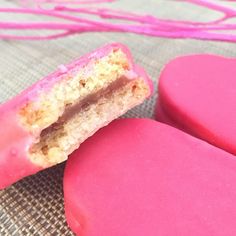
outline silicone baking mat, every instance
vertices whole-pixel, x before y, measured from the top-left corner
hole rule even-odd
[[[223,55],[231,57],[236,57],[236,49],[235,44],[229,43],[189,40],[176,40],[164,39],[120,33],[87,33],[85,34],[71,36],[67,38],[51,41],[32,42],[14,41],[0,41],[0,101],[1,103],[15,95],[19,92],[55,69],[59,64],[65,64],[74,59],[104,44],[115,41],[123,43],[129,46],[137,63],[143,66],[154,81],[156,89],[157,79],[161,70],[166,63],[177,56],[198,53],[207,53]],[[0,191],[0,235],[3,236],[21,236],[36,235],[40,236],[61,235],[74,235],[67,226],[65,219],[63,205],[63,188],[62,183],[64,164],[61,164],[20,181],[7,189]],[[148,13],[163,17],[182,17],[183,15],[188,19],[213,19],[217,13],[211,12],[199,7],[194,7],[188,4],[176,1],[158,0],[148,1],[144,0],[130,1],[121,1],[114,2],[113,6],[121,9],[130,10],[143,13]],[[148,117],[153,118],[153,112],[157,93],[155,88],[155,95],[140,106],[128,112],[125,117]],[[1,0],[0,7],[11,7],[16,6],[17,2]],[[6,15],[1,15],[0,19],[12,19],[10,14]]]

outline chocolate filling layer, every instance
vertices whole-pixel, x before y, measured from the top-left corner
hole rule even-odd
[[[59,117],[58,121],[42,131],[39,138],[39,142],[34,144],[30,149],[30,153],[33,153],[42,152],[43,155],[47,155],[50,148],[58,147],[58,145],[57,141],[58,137],[69,137],[71,133],[67,133],[64,128],[65,124],[70,120],[74,118],[78,113],[85,111],[90,105],[95,104],[97,103],[100,98],[108,97],[117,90],[123,87],[129,83],[130,79],[123,76],[115,81],[105,88],[100,90],[93,94],[87,96],[74,105],[68,105],[65,110],[62,116],[60,117]]]

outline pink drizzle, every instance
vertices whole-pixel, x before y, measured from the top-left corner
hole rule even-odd
[[[224,6],[212,1],[206,0],[186,0],[184,1],[216,11],[223,13],[223,16],[216,20],[202,23],[190,21],[168,20],[160,19],[151,15],[142,15],[124,11],[114,10],[107,8],[93,7],[89,6],[85,7],[80,7],[76,6],[72,7],[67,6],[67,4],[87,4],[108,2],[112,2],[115,0],[33,0],[22,0],[22,3],[28,8],[0,8],[0,12],[6,12],[18,14],[30,14],[42,16],[49,16],[53,18],[65,20],[65,22],[0,22],[0,29],[6,30],[19,30],[23,32],[27,30],[51,30],[52,34],[40,36],[11,35],[6,33],[0,35],[0,39],[25,40],[46,40],[59,38],[74,34],[89,32],[127,32],[157,37],[172,38],[190,38],[206,40],[214,40],[221,41],[236,42],[236,34],[228,33],[236,29],[236,24],[225,23],[226,20],[236,17],[236,9]],[[120,19],[125,21],[128,23],[110,23],[110,19],[119,21]],[[89,15],[97,16],[100,20],[92,20]],[[48,5],[49,4],[54,7],[48,9],[43,6]],[[33,3],[35,7],[29,8],[29,3]],[[227,33],[223,33],[222,30],[226,31]]]

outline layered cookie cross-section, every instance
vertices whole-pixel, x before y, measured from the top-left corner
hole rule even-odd
[[[123,114],[128,110],[141,103],[151,94],[151,82],[143,69],[133,63],[129,50],[124,45],[118,44],[109,44],[79,59],[68,65],[61,65],[56,72],[48,76],[40,81],[0,107],[1,116],[0,121],[2,137],[0,139],[0,188],[3,188],[24,177],[43,169],[65,161],[72,152],[86,139],[92,135],[100,128],[108,124],[109,122]]]

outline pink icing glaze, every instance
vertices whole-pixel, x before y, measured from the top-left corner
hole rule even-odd
[[[236,82],[235,78],[236,70],[236,60],[212,55],[192,55],[178,58],[172,61],[166,66],[161,75],[159,85],[159,95],[156,112],[157,119],[179,128],[189,133],[205,140],[231,153],[236,154],[236,92]]]
[[[38,36],[21,35],[7,34],[9,33],[0,34],[0,39],[29,40],[45,40],[54,39],[67,36],[72,34],[88,32],[129,32],[151,36],[171,38],[191,38],[207,40],[215,40],[232,42],[236,42],[236,35],[231,31],[236,28],[236,24],[226,22],[236,16],[236,11],[233,7],[225,6],[220,3],[206,0],[184,0],[187,2],[201,6],[211,10],[220,12],[223,16],[207,22],[192,21],[186,20],[161,19],[151,15],[141,15],[136,13],[119,10],[114,10],[110,8],[86,7],[77,7],[75,4],[73,8],[70,3],[79,4],[85,3],[90,4],[95,2],[100,3],[104,1],[79,1],[75,0],[70,1],[52,0],[35,0],[30,2],[36,4],[27,4],[24,0],[26,8],[0,8],[0,12],[8,12],[18,14],[30,14],[53,17],[53,18],[66,20],[67,22],[54,21],[40,22],[11,22],[13,21],[0,22],[0,28],[4,30],[13,30],[11,29],[26,31],[34,29],[35,30],[51,30],[55,32],[59,30],[64,31],[61,33],[54,33]],[[98,20],[92,19],[87,15],[94,15],[101,19]],[[52,8],[48,7],[44,8],[44,4],[50,4]],[[70,13],[82,13],[87,16],[75,14]],[[112,22],[107,19],[115,20],[119,22]],[[222,32],[222,30],[229,31],[226,33]],[[119,23],[120,19],[125,23]],[[113,2],[109,0],[103,2]],[[69,8],[66,4],[71,5]],[[35,8],[29,8],[35,6]]]
[[[33,137],[29,134],[20,126],[16,116],[16,111],[4,105],[0,107],[0,112],[1,116],[0,117],[1,132],[0,143],[0,190],[6,187],[20,179],[26,176],[37,172],[43,168],[36,166],[32,163],[30,161],[27,157],[27,153],[29,146],[33,141]]]
[[[9,104],[10,107],[10,105],[20,107],[29,101],[37,99],[38,95],[48,90],[56,83],[62,80],[67,76],[72,74],[73,75],[74,74],[87,64],[90,60],[98,60],[103,57],[109,54],[112,50],[121,49],[127,56],[129,60],[130,64],[131,70],[134,69],[134,63],[131,54],[129,50],[126,46],[119,43],[113,43],[104,46],[95,50],[94,51],[83,56],[69,64],[62,67],[67,68],[67,71],[63,72],[60,68],[55,72],[47,76],[30,87],[17,96],[13,101],[11,100]],[[143,79],[148,80],[146,77]]]
[[[104,236],[111,235],[134,236],[171,236],[175,235],[182,236],[236,236],[236,230],[235,224],[236,210],[235,200],[236,194],[236,162],[234,156],[202,141],[169,126],[147,119],[124,119],[115,121],[98,132],[92,137],[84,142],[79,150],[73,153],[67,163],[64,178],[64,190],[66,219],[70,227],[78,236]]]
[[[29,7],[30,4],[33,4],[40,5],[44,3],[47,4],[51,4],[55,3],[60,4],[92,4],[96,3],[97,4],[102,3],[113,2],[114,0],[82,0],[20,0],[21,5],[27,7]]]
[[[149,80],[141,69],[137,69],[133,62],[131,55],[127,47],[117,43],[113,43],[100,48],[93,52],[84,56],[68,65],[61,67],[54,73],[46,77],[24,91],[19,95],[4,104],[0,105],[0,118],[1,132],[2,134],[0,138],[0,189],[4,188],[24,177],[35,173],[42,169],[42,167],[36,166],[28,159],[28,150],[29,148],[35,140],[32,134],[28,133],[22,126],[17,115],[20,108],[22,108],[27,102],[36,100],[40,94],[50,89],[53,85],[69,75],[75,73],[92,59],[98,60],[111,52],[111,50],[121,49],[128,57],[133,74],[137,74],[141,73],[141,75],[145,81],[149,81]]]

